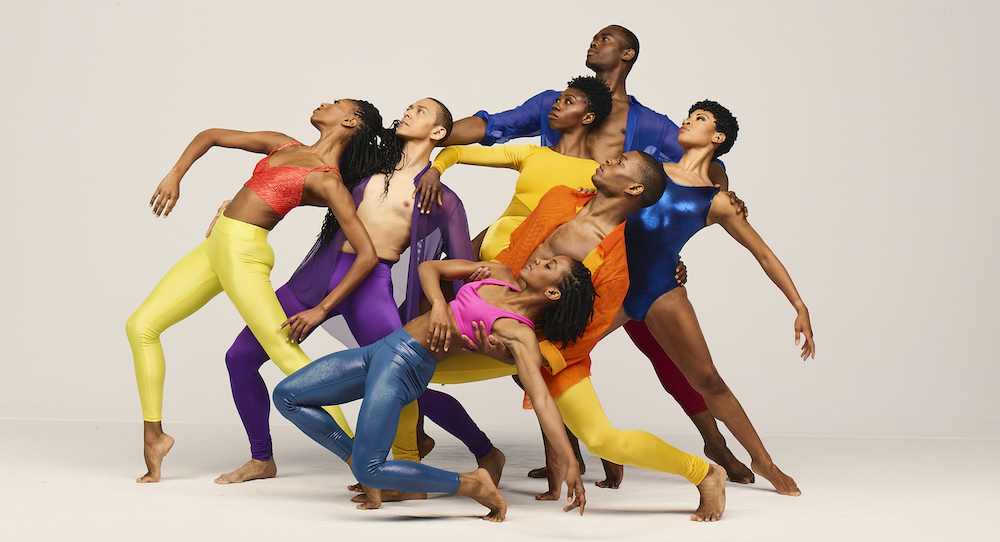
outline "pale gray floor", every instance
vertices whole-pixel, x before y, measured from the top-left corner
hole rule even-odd
[[[728,485],[728,507],[723,521],[708,526],[687,521],[698,499],[694,488],[678,477],[628,468],[622,489],[611,491],[592,487],[600,469],[599,461],[588,455],[586,516],[563,514],[554,503],[536,503],[531,497],[544,486],[523,474],[540,461],[540,446],[535,432],[496,434],[493,441],[507,453],[508,465],[500,489],[509,503],[508,520],[499,526],[475,519],[486,509],[461,497],[437,495],[426,501],[386,504],[381,511],[357,511],[344,487],[354,480],[341,462],[286,424],[274,428],[279,474],[277,479],[227,486],[213,485],[213,477],[240,464],[247,458],[240,425],[173,424],[168,428],[178,441],[165,463],[164,478],[159,484],[139,485],[132,480],[142,472],[140,423],[0,420],[0,540],[152,540],[385,540],[387,536],[417,540],[799,540],[998,540],[992,526],[1000,505],[989,471],[1000,455],[1000,441],[770,437],[765,439],[780,466],[795,477],[805,493],[800,498],[780,497],[763,481],[750,486]],[[439,445],[427,463],[454,470],[470,470],[475,463],[456,441],[439,435]],[[667,440],[686,450],[698,450],[696,436],[666,436]]]

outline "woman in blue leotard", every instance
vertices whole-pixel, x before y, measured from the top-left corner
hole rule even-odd
[[[409,461],[385,461],[396,432],[400,409],[424,392],[438,362],[460,352],[481,325],[484,336],[494,335],[508,347],[543,429],[567,468],[564,473],[571,504],[564,509],[584,508],[585,500],[579,467],[564,430],[562,419],[540,373],[542,359],[534,329],[538,322],[552,341],[571,342],[581,336],[593,311],[594,289],[586,266],[561,255],[550,260],[539,260],[526,266],[516,279],[508,267],[494,262],[472,262],[464,260],[432,260],[419,265],[420,283],[432,305],[431,312],[417,317],[386,338],[364,348],[334,353],[319,359],[281,382],[274,390],[274,399],[279,411],[305,433],[348,463],[357,479],[366,487],[418,493],[445,492],[471,497],[491,510],[484,520],[503,521],[507,507],[486,469],[460,474]],[[321,406],[346,403],[363,397],[354,439],[350,437]],[[481,267],[488,267],[494,280],[469,283],[459,291],[454,302],[448,305],[440,287],[440,280],[465,278]],[[381,504],[377,492],[367,490],[367,500],[358,508],[376,508]]]
[[[716,370],[685,288],[676,284],[672,278],[679,251],[688,238],[707,225],[721,224],[731,236],[751,251],[769,277],[785,295],[796,310],[794,325],[796,345],[804,335],[801,353],[803,360],[815,354],[809,313],[786,270],[726,194],[718,193],[708,175],[708,168],[713,159],[728,151],[736,139],[738,124],[728,109],[715,102],[703,101],[692,105],[678,135],[678,142],[686,150],[679,162],[663,164],[669,178],[668,189],[659,203],[629,216],[625,233],[631,285],[623,307],[628,318],[644,321],[652,334],[695,389],[702,394],[713,415],[724,423],[751,455],[753,471],[769,480],[781,494],[797,496],[801,493],[793,479],[780,471],[771,459],[738,401]]]

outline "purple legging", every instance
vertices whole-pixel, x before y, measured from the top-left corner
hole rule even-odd
[[[270,395],[258,369],[270,358],[248,328],[244,328],[226,354],[226,361],[234,400],[250,441],[252,458],[262,461],[269,460],[273,453],[269,429]],[[384,262],[380,262],[359,286],[327,315],[327,319],[338,314],[343,315],[354,337],[361,346],[371,344],[400,328],[402,324],[393,296],[390,266]],[[275,292],[287,317],[314,307],[296,298],[286,284]],[[354,254],[340,253],[326,291],[328,294],[341,281],[355,259]]]
[[[493,444],[484,432],[482,432],[463,407],[454,397],[439,391],[428,389],[418,398],[418,405],[421,413],[450,434],[460,439],[474,455],[477,460],[484,458],[493,448]]]

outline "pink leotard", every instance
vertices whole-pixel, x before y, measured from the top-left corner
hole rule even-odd
[[[304,145],[300,142],[292,141],[272,151],[257,164],[251,178],[243,185],[248,187],[277,213],[283,217],[291,210],[300,205],[306,176],[313,171],[335,172],[339,173],[339,168],[332,166],[324,166],[313,168],[307,168],[289,165],[273,167],[269,163],[269,158],[277,151],[293,145]]]
[[[481,281],[472,282],[462,286],[456,295],[455,300],[450,303],[460,333],[470,338],[474,343],[475,333],[471,322],[486,322],[486,334],[491,333],[494,322],[500,318],[512,318],[529,326],[534,329],[534,324],[524,316],[492,306],[480,297],[477,290],[484,285],[498,285],[505,286],[516,291],[521,291],[517,287],[495,279],[486,279]]]

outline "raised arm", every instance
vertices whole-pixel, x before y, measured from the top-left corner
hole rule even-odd
[[[800,344],[800,334],[805,336],[801,354],[803,360],[815,356],[815,348],[808,310],[798,293],[787,271],[778,259],[731,201],[728,195],[719,192],[714,199],[709,211],[708,220],[709,224],[720,223],[730,235],[752,253],[770,279],[785,295],[797,313],[794,325],[796,346]]]
[[[289,342],[299,342],[314,327],[323,322],[327,314],[360,285],[378,262],[375,249],[366,229],[357,215],[352,196],[337,173],[312,172],[306,179],[307,189],[322,197],[336,218],[341,230],[356,252],[357,256],[348,271],[337,285],[316,307],[297,313],[286,320],[280,327],[289,327],[288,338]],[[318,180],[314,182],[313,176],[319,176]]]
[[[567,511],[579,507],[582,516],[586,500],[578,462],[569,442],[562,417],[540,373],[542,358],[534,332],[527,326],[512,319],[500,319],[493,324],[493,334],[499,338],[513,355],[519,379],[529,397],[542,429],[566,468],[559,474],[567,480],[567,498],[571,503],[562,510]]]
[[[222,129],[209,129],[198,134],[185,149],[179,159],[156,188],[149,204],[155,216],[168,216],[179,199],[179,183],[193,163],[214,146],[240,149],[265,154],[284,144],[294,140],[288,136],[277,132],[246,132]]]

